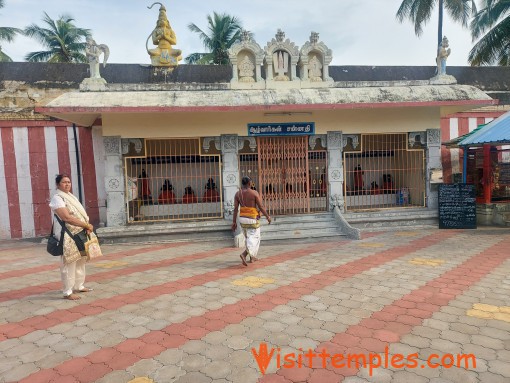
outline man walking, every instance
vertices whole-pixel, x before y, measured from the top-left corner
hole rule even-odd
[[[260,243],[260,215],[259,210],[266,217],[269,224],[271,223],[271,218],[266,211],[262,204],[261,198],[257,191],[252,189],[252,180],[246,176],[242,178],[242,189],[236,193],[234,200],[234,208],[232,230],[235,231],[237,227],[237,216],[239,211],[239,222],[243,231],[246,241],[246,248],[240,257],[244,266],[247,266],[246,257],[250,255],[250,262],[257,261],[257,255]]]

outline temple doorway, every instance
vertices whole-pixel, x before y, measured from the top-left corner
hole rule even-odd
[[[326,149],[321,147],[310,149],[308,136],[291,136],[289,137],[257,137],[256,144],[256,153],[240,153],[240,169],[241,177],[247,175],[254,181],[255,187],[261,195],[264,204],[270,215],[291,215],[327,211],[327,161]]]

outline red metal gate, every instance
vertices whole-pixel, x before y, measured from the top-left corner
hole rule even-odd
[[[310,197],[308,150],[308,136],[296,136],[294,137],[257,137],[258,157],[258,188],[266,207],[272,215],[310,213]]]

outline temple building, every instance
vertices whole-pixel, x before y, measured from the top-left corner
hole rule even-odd
[[[0,63],[2,108],[0,157],[5,163],[0,169],[1,238],[39,237],[50,232],[51,216],[47,203],[53,188],[54,175],[63,172],[71,174],[75,196],[79,194],[104,238],[145,236],[153,228],[160,236],[184,224],[196,231],[212,225],[226,234],[232,218],[234,196],[244,175],[251,177],[271,215],[287,218],[327,215],[339,233],[355,237],[350,224],[370,212],[383,223],[383,216],[411,213],[410,222],[423,215],[432,223],[437,216],[437,182],[450,182],[459,169],[459,154],[441,147],[441,142],[502,114],[506,107],[497,107],[499,98],[509,105],[508,86],[501,79],[510,78],[510,68],[448,67],[448,75],[435,76],[435,67],[387,67],[331,66],[333,53],[314,31],[307,42],[294,43],[280,29],[263,48],[246,33],[229,51],[231,65],[176,65],[181,52],[160,44],[151,54],[152,65],[110,64],[100,70],[105,83],[90,84],[87,65]],[[159,66],[157,54],[166,54],[170,67]]]

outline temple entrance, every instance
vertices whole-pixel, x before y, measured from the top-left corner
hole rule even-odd
[[[316,150],[310,150],[308,136],[292,136],[290,137],[257,137],[257,154],[240,154],[240,170],[241,176],[248,175],[255,182],[255,186],[261,195],[266,208],[271,215],[285,215],[302,214],[325,211],[327,210],[327,182],[326,178],[327,170],[326,151],[324,147]]]

